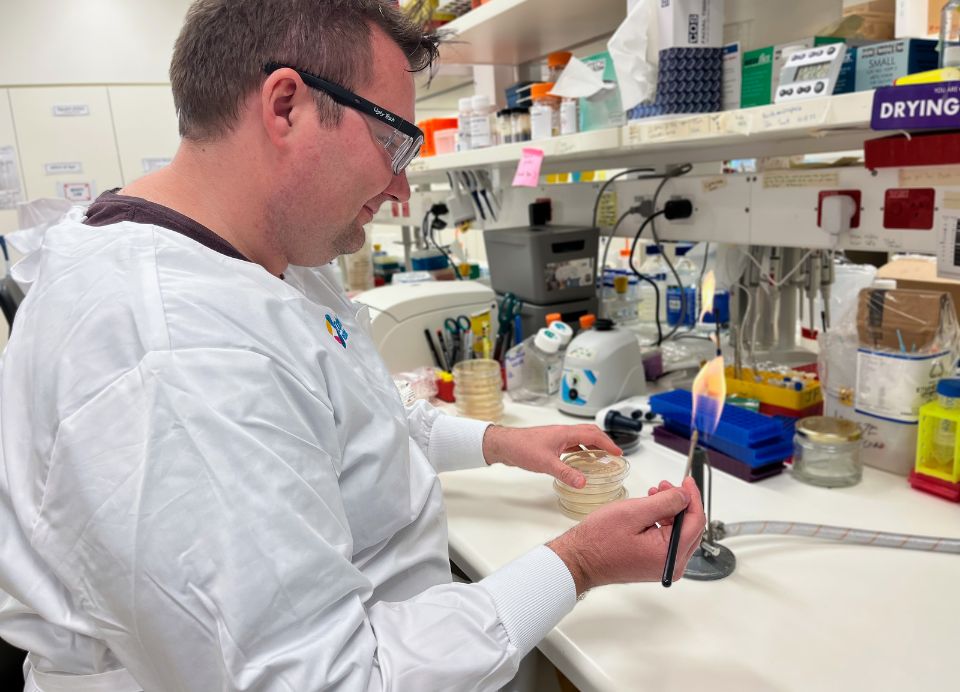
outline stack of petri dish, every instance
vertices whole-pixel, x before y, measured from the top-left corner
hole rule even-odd
[[[462,416],[495,423],[500,421],[503,411],[501,366],[498,361],[490,359],[474,359],[459,362],[453,367],[454,389],[454,396],[458,413]]]
[[[581,489],[574,488],[558,480],[554,481],[553,486],[558,498],[560,508],[563,514],[572,519],[581,520],[591,512],[608,503],[627,497],[627,492],[623,485],[623,481],[629,473],[630,466],[628,461],[623,457],[611,455],[601,450],[582,450],[563,456],[563,462],[582,472],[586,479],[586,485]]]

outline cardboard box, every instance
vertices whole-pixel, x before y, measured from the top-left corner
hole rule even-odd
[[[622,126],[626,123],[626,117],[622,105],[619,87],[612,89],[606,89],[591,97],[579,99],[579,130],[583,132]],[[617,78],[612,57],[607,50],[582,59],[586,65],[599,74],[605,83],[617,85]]]
[[[858,51],[856,70],[856,90],[861,91],[873,89],[884,86],[892,86],[897,78],[937,68],[938,62],[937,41],[922,39],[903,39],[898,41],[884,42],[862,47]]]
[[[896,0],[844,0],[842,12],[844,18],[856,17],[859,23],[856,28],[856,36],[867,40],[878,41],[892,40],[897,37],[895,31]]]
[[[861,290],[858,297],[857,331],[861,347],[896,352],[923,353],[936,350],[936,342],[941,330],[941,315],[944,310],[953,309],[952,300],[948,292],[905,289],[866,288]]]
[[[960,319],[960,282],[937,277],[937,266],[935,258],[925,259],[905,258],[895,260],[879,268],[875,278],[882,279],[893,279],[897,281],[897,288],[945,292],[951,295],[954,308],[957,312]]]
[[[897,39],[921,37],[932,37],[939,36],[941,11],[947,0],[896,0],[895,35]]]
[[[741,108],[742,60],[743,54],[740,43],[736,42],[723,47],[722,110],[734,110]]]

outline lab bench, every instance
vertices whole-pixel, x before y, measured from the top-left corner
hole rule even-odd
[[[736,554],[736,572],[722,581],[702,582],[682,579],[667,590],[658,583],[607,586],[591,591],[538,647],[582,692],[646,689],[668,692],[700,689],[750,691],[865,690],[956,690],[955,664],[960,605],[960,556],[855,545],[789,536],[764,535],[730,538],[722,542]],[[866,467],[862,482],[850,488],[828,489],[803,484],[785,473],[752,485],[721,472],[714,472],[713,518],[729,523],[754,520],[796,521],[904,533],[960,538],[960,506],[911,489],[905,478]],[[441,474],[448,517],[451,560],[476,581],[532,548],[569,529],[575,522],[562,516],[549,477],[500,466]],[[624,483],[631,497],[641,497],[662,479],[679,482],[686,458],[655,443],[646,429],[640,450],[629,456],[632,471]],[[583,422],[550,409],[507,402],[503,425],[524,426]]]

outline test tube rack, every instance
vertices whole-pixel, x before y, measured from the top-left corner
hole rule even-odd
[[[701,438],[702,444],[755,469],[784,461],[793,456],[793,430],[792,419],[781,417],[773,417],[734,406],[725,406],[715,431]],[[650,401],[651,410],[663,419],[666,430],[675,435],[689,439],[691,432],[692,406],[693,399],[691,393],[685,390],[675,390],[651,396]]]
[[[737,377],[735,368],[731,366],[726,368],[726,385],[728,394],[756,400],[760,402],[760,413],[768,415],[780,415],[798,418],[822,414],[823,400],[822,390],[819,381],[804,372],[792,371],[786,375],[770,371],[754,370],[745,367],[740,369],[740,377]]]

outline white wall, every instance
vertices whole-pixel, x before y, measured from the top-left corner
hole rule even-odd
[[[168,83],[168,69],[174,43],[191,0],[0,0],[0,86],[23,85],[148,83]]]

